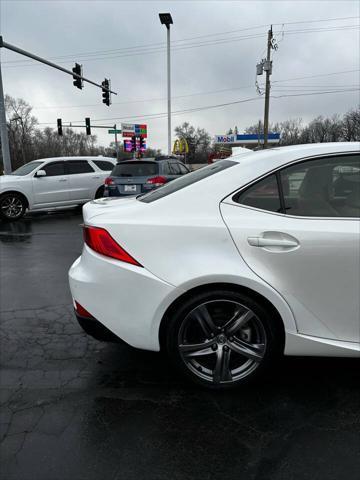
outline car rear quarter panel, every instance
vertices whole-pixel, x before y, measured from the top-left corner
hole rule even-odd
[[[217,202],[204,200],[200,195],[191,202],[177,208],[171,196],[153,203],[145,203],[137,201],[117,202],[118,207],[111,213],[88,218],[88,212],[84,214],[87,222],[107,229],[120,245],[151,273],[163,281],[171,285],[178,291],[178,295],[199,286],[218,283],[227,283],[247,287],[266,297],[280,313],[287,331],[297,332],[293,316],[287,304],[281,296],[252,272],[242,259],[222,219]],[[169,297],[163,300],[153,317],[153,330],[157,331],[164,313],[174,299]]]

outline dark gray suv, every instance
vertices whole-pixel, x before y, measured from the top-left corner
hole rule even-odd
[[[135,195],[147,192],[183,175],[187,174],[191,170],[175,157],[163,156],[151,158],[145,158],[137,160],[131,160],[121,161],[115,165],[109,177],[105,179],[104,197]]]

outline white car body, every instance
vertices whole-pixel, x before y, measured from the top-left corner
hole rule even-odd
[[[26,175],[17,175],[15,174],[0,176],[0,196],[8,192],[17,192],[26,198],[28,211],[49,209],[81,204],[85,203],[95,198],[96,193],[100,187],[104,185],[104,180],[108,176],[116,162],[115,158],[101,157],[77,157],[56,157],[36,160],[25,165],[31,165],[32,163],[39,162],[36,168]],[[86,161],[93,170],[85,173],[67,174],[63,174],[51,176],[37,177],[37,172],[54,163],[63,162],[68,163],[74,161]],[[103,170],[97,166],[95,162],[105,162],[109,164],[109,170]]]
[[[289,355],[360,357],[360,311],[359,302],[360,280],[360,218],[304,217],[266,211],[241,205],[232,200],[234,193],[269,173],[304,160],[327,156],[359,153],[359,143],[326,143],[277,148],[229,157],[238,164],[150,203],[145,203],[136,198],[96,200],[85,205],[83,211],[85,225],[105,228],[119,244],[144,267],[139,267],[103,256],[85,245],[82,254],[72,266],[69,273],[72,296],[99,321],[119,337],[134,347],[156,351],[160,350],[159,331],[166,311],[181,295],[198,287],[217,284],[236,285],[260,295],[273,305],[281,317],[285,333],[284,354]],[[269,232],[278,235],[281,240],[297,238],[298,246],[289,250],[283,249],[259,248],[249,243],[253,237],[266,239]]]

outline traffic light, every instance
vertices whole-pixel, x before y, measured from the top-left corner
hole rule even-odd
[[[140,137],[140,151],[144,151],[146,147],[145,146],[145,139],[142,137]]]
[[[110,80],[106,79],[102,82],[102,95],[103,99],[102,102],[108,106],[110,106],[111,102],[110,89]]]
[[[58,135],[61,136],[63,135],[62,125],[62,121],[59,117],[59,119],[57,119],[57,125]]]
[[[91,131],[90,118],[88,117],[85,118],[86,131],[86,135],[91,135]]]
[[[78,76],[73,75],[73,80],[74,78],[73,85],[76,87],[80,89],[84,88],[83,87],[83,83],[82,79],[77,77]],[[82,76],[82,65],[75,63],[75,67],[73,68],[72,69],[73,73]]]
[[[133,136],[131,140],[131,150],[132,152],[136,152],[136,136]]]

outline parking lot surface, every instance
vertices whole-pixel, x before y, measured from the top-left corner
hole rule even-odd
[[[59,213],[30,215],[15,224],[0,223],[1,389],[0,479],[4,480],[157,479],[265,479],[358,480],[360,469],[360,375],[358,359],[284,359],[277,371],[256,385],[224,393],[203,390],[186,383],[171,370],[166,359],[161,354],[139,351],[123,345],[101,343],[85,335],[74,319],[67,279],[68,268],[82,250],[81,214],[77,209]]]

